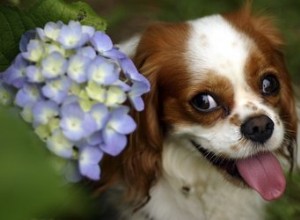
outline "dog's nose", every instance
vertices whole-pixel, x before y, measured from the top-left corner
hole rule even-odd
[[[264,115],[260,115],[260,116],[251,117],[244,122],[241,127],[241,131],[245,138],[246,138],[258,143],[265,143],[271,136],[273,132],[274,128],[274,123],[268,116]]]

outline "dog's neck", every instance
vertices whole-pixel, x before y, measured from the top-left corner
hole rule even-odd
[[[263,208],[262,201],[256,193],[248,189],[239,188],[225,180],[222,174],[221,174],[205,160],[200,158],[198,154],[195,150],[195,154],[191,154],[191,150],[186,146],[190,143],[172,138],[165,142],[163,150],[163,173],[161,177],[151,190],[151,199],[148,204],[137,213],[134,220],[148,219],[161,220],[180,220],[184,219],[195,220],[208,220],[256,219],[262,219]]]

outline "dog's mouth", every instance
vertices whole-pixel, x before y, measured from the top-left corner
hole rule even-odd
[[[235,180],[244,183],[251,188],[255,190],[266,200],[273,200],[279,198],[283,194],[285,190],[286,182],[281,166],[277,158],[270,152],[266,152],[257,154],[247,158],[236,159],[228,158],[216,154],[204,148],[199,144],[193,141],[191,141],[193,145],[211,164],[227,174]]]
[[[192,143],[201,154],[212,164],[218,168],[225,171],[232,177],[239,180],[240,181],[244,182],[241,176],[240,175],[236,165],[236,161],[233,159],[229,159],[222,156],[218,156],[214,153],[205,149],[200,145],[193,141],[192,142]]]

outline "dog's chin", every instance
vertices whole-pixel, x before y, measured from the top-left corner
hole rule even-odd
[[[237,168],[235,159],[228,158],[224,156],[217,155],[211,151],[208,150],[204,148],[199,144],[194,141],[191,141],[192,145],[201,153],[204,158],[222,174],[231,183],[240,187],[247,187],[247,185],[241,176]]]

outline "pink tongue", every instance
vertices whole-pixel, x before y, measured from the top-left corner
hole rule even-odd
[[[286,181],[281,167],[279,162],[275,156],[271,153],[263,153],[255,156],[244,159],[238,160],[236,163],[238,170],[240,174],[244,180],[249,186],[255,190],[266,200],[273,200],[278,198],[284,193],[286,185]]]

